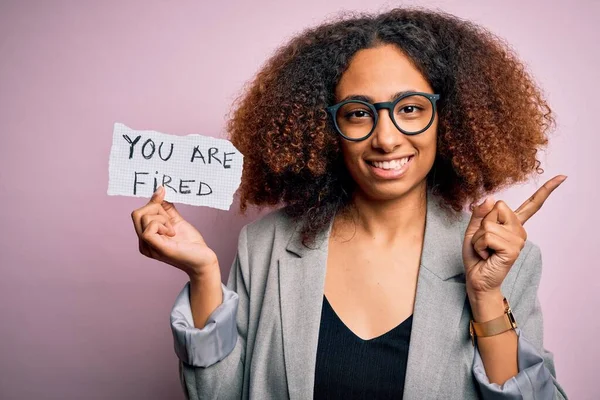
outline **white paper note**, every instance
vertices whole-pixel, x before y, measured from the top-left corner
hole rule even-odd
[[[243,156],[228,140],[194,134],[183,136],[171,135],[149,130],[133,130],[121,123],[114,123],[113,138],[109,161],[109,178],[108,195],[119,195],[150,198],[158,186],[163,185],[166,191],[165,200],[173,202],[199,206],[205,206],[226,210],[230,208],[234,194],[240,184],[243,165]]]

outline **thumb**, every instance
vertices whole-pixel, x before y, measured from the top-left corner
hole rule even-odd
[[[149,201],[149,203],[153,203],[160,204],[163,200],[165,195],[165,191],[163,186],[159,186],[155,191],[151,197]]]
[[[166,212],[170,219],[173,224],[179,222],[183,220],[183,218],[176,208],[174,204],[165,200],[162,201],[162,206],[163,208]]]
[[[492,209],[495,203],[493,197],[487,197],[481,204],[474,207],[472,213],[471,218],[468,225],[464,236],[470,240],[476,231],[480,228],[481,222]]]
[[[161,185],[157,189],[152,196],[150,201],[161,205],[161,206],[165,211],[170,220],[169,221],[174,224],[184,219],[172,203],[165,200],[164,199],[166,195],[166,188]]]

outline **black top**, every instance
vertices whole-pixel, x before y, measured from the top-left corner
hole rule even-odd
[[[412,322],[412,315],[394,328],[380,336],[367,340],[363,340],[352,332],[338,317],[324,295],[318,342],[315,376],[314,399],[401,399],[403,394],[406,368]]]

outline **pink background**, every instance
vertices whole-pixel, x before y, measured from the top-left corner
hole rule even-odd
[[[276,47],[306,27],[316,24],[340,10],[367,10],[364,0],[307,0],[300,2],[262,1],[173,2],[161,1],[1,1],[0,6],[0,336],[0,399],[183,399],[177,377],[177,366],[169,325],[169,309],[187,277],[180,270],[140,256],[129,213],[145,203],[145,199],[107,196],[108,160],[113,123],[118,120],[136,129],[151,129],[176,134],[221,135],[229,105]],[[423,2],[480,22],[511,42],[542,85],[559,119],[549,151],[541,156],[546,173],[536,182],[509,190],[502,196],[514,209],[541,184],[558,173],[570,176],[541,209],[526,225],[530,239],[543,249],[544,273],[539,294],[545,314],[545,346],[554,352],[559,380],[573,399],[598,399],[599,322],[598,217],[597,117],[600,107],[598,78],[600,1],[554,2],[520,0],[496,2],[464,1]],[[228,275],[239,230],[253,216],[241,217],[234,209],[228,212],[181,205],[179,210],[200,229],[220,257],[224,281]],[[368,10],[381,10],[400,3],[370,1]]]

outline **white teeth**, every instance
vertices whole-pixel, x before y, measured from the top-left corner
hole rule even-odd
[[[387,170],[394,169],[398,169],[402,168],[403,165],[407,163],[410,157],[404,157],[406,158],[392,160],[390,161],[382,161],[384,162],[376,161],[372,161],[372,163],[375,167]]]

